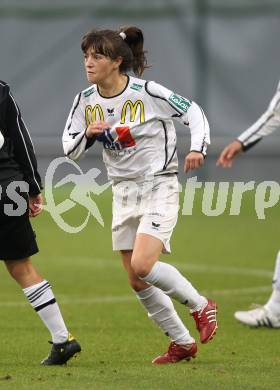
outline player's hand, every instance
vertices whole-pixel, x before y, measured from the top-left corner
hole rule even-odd
[[[199,168],[200,167],[204,164],[204,155],[200,152],[192,151],[186,156],[184,166],[184,172],[186,173],[190,170]]]
[[[43,199],[42,194],[39,194],[35,196],[29,196],[29,216],[31,217],[35,217],[41,213],[43,209],[42,207],[43,201]]]
[[[105,130],[110,128],[110,125],[107,123],[103,121],[96,121],[90,124],[89,125],[86,130],[86,136],[87,138],[91,138],[95,136],[101,135]]]
[[[216,163],[217,166],[221,166],[224,168],[229,168],[233,165],[233,160],[238,154],[242,152],[243,148],[242,147],[242,143],[239,141],[235,140],[227,146],[224,149],[221,153]]]

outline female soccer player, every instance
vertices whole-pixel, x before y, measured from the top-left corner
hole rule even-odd
[[[241,134],[240,134],[238,138],[225,147],[221,153],[216,164],[228,169],[232,166],[234,159],[244,151],[246,151],[262,140],[263,137],[269,135],[278,128],[280,128],[280,81],[278,84],[277,90],[264,114],[251,126]],[[266,304],[252,310],[246,311],[237,311],[234,315],[237,320],[246,325],[254,327],[263,327],[280,328],[280,251],[279,251],[276,258],[273,281],[272,285],[273,289],[272,293]]]
[[[127,272],[129,281],[137,296],[146,309],[150,318],[172,339],[167,352],[152,361],[157,364],[174,363],[184,359],[189,360],[197,354],[197,345],[176,312],[170,297],[187,306],[195,319],[201,342],[206,343],[213,338],[217,328],[216,313],[216,303],[201,296],[191,284],[174,266],[159,261],[160,252],[170,252],[170,238],[177,220],[178,206],[178,182],[177,178],[178,164],[176,149],[176,134],[172,119],[175,118],[191,129],[191,151],[186,157],[184,167],[186,172],[190,169],[198,168],[203,164],[209,137],[209,128],[207,120],[201,108],[194,102],[178,95],[152,81],[147,81],[129,76],[127,72],[132,71],[139,77],[147,66],[147,62],[143,48],[143,35],[141,30],[135,27],[128,27],[115,31],[109,30],[91,31],[83,37],[81,46],[84,56],[86,74],[91,86],[77,95],[67,121],[63,136],[64,153],[70,158],[76,160],[97,141],[103,143],[103,157],[109,176],[113,184],[113,214],[112,231],[113,249],[120,251],[124,267]]]
[[[41,180],[37,168],[37,163],[31,139],[22,118],[20,110],[11,92],[8,84],[0,81],[0,259],[4,260],[6,267],[10,274],[22,288],[24,293],[32,306],[51,333],[53,346],[48,357],[42,361],[42,365],[57,365],[64,364],[81,349],[79,344],[68,332],[50,285],[37,271],[31,262],[31,256],[37,253],[38,249],[34,233],[28,217],[36,217],[42,211],[41,206],[43,201],[41,193]],[[26,187],[21,187],[24,183]]]

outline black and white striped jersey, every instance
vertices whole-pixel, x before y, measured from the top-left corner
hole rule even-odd
[[[21,116],[20,110],[13,96],[10,91],[9,85],[4,82],[0,81],[0,184],[3,190],[10,183],[15,180],[24,180],[29,186],[29,195],[38,195],[41,191],[41,180],[37,168],[37,163],[31,139],[25,124]]]
[[[268,135],[275,131],[276,129],[280,127],[280,82],[279,82],[277,90],[264,114],[250,127],[239,136],[238,139],[243,145],[243,149],[246,150],[250,148],[260,141],[263,137]]]
[[[108,177],[112,180],[117,181],[125,179],[137,179],[148,174],[155,175],[178,172],[178,162],[176,150],[176,133],[173,120],[176,119],[189,128],[191,135],[191,150],[206,153],[207,146],[210,142],[208,122],[201,108],[194,102],[179,95],[152,81],[147,81],[129,76],[126,87],[119,95],[108,98],[101,96],[96,85],[91,86],[77,95],[75,99],[66,124],[63,136],[63,146],[65,154],[70,158],[75,160],[80,158],[84,153],[95,141],[103,142],[103,157],[108,173]],[[97,120],[104,120],[111,126],[102,135],[90,140],[86,138],[85,131],[89,124]]]

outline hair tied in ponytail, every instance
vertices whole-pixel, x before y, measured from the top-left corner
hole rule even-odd
[[[120,32],[119,34],[124,41],[126,38],[126,34],[124,32]]]

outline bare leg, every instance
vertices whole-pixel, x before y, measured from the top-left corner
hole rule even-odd
[[[29,287],[35,284],[39,283],[43,281],[43,279],[36,270],[33,265],[30,257],[29,257],[22,260],[9,260],[5,261],[5,264],[10,275],[16,280],[19,285],[23,288]]]

